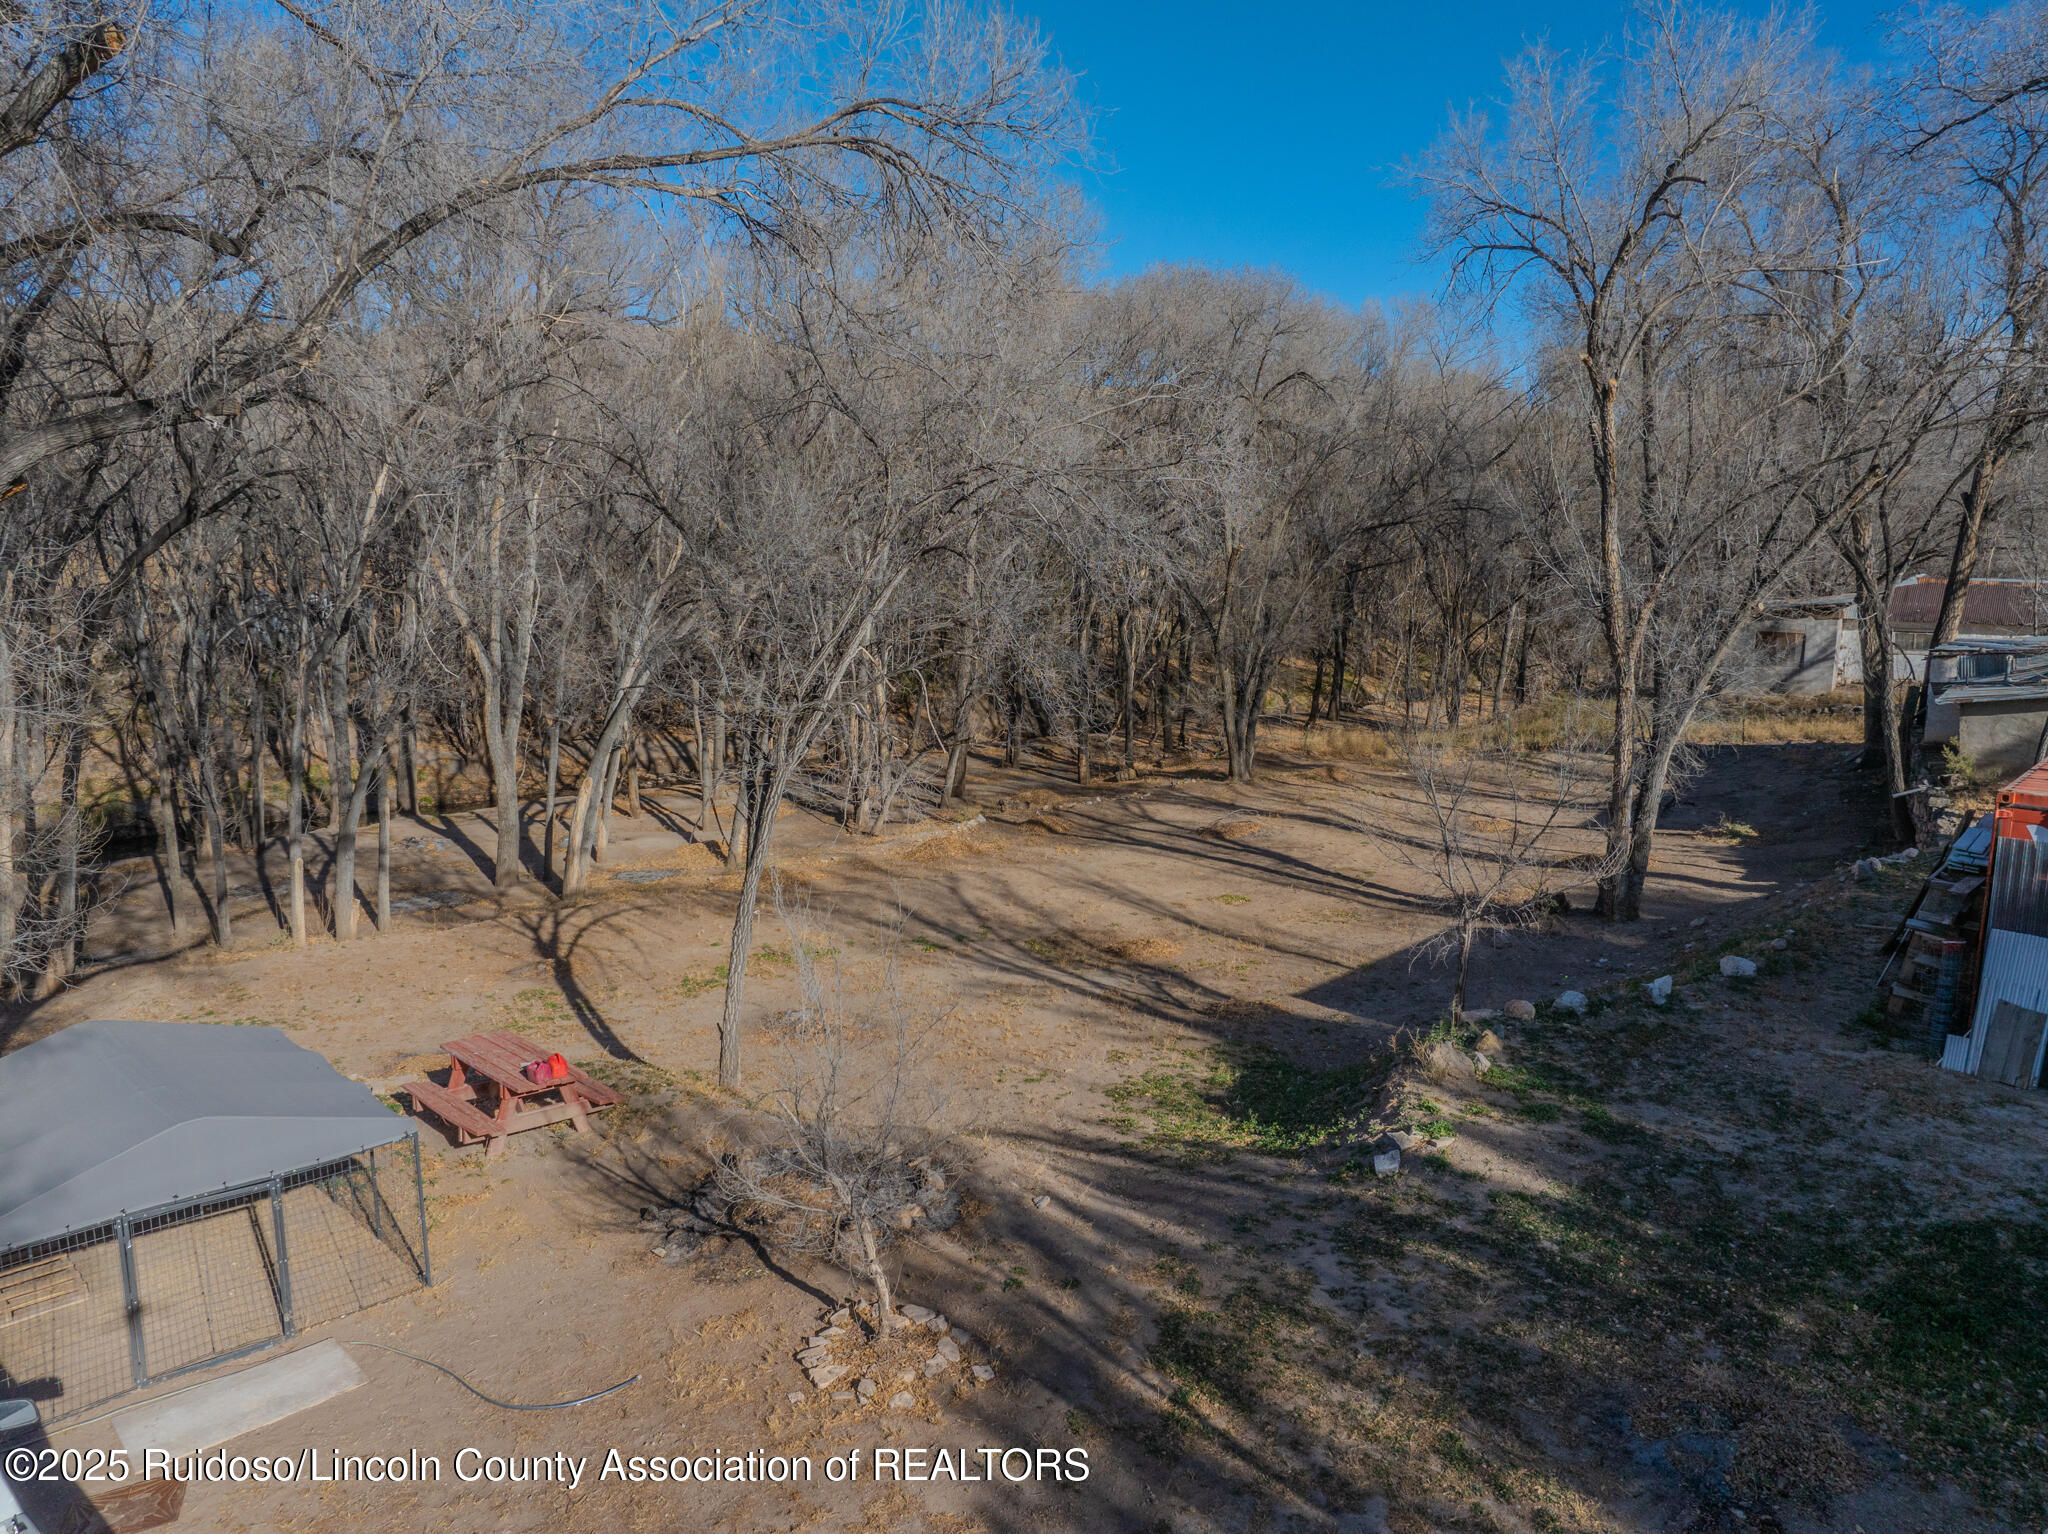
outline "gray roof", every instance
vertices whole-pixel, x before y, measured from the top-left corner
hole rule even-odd
[[[0,1058],[0,1251],[108,1222],[116,1217],[322,1164],[415,1134],[413,1123],[388,1111],[364,1086],[341,1075],[320,1055],[296,1044],[277,1028],[134,1021],[90,1021],[70,1027]]]

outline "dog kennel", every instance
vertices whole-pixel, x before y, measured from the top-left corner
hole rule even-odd
[[[37,1399],[47,1420],[62,1420],[132,1389],[272,1345],[308,1328],[431,1283],[417,1127],[274,1027],[93,1020],[0,1056],[0,1395]]]

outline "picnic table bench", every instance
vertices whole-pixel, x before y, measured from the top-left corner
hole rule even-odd
[[[538,1084],[525,1075],[525,1066],[551,1053],[510,1031],[493,1031],[446,1042],[439,1046],[450,1055],[449,1080],[445,1088],[429,1080],[407,1082],[398,1089],[410,1095],[416,1113],[430,1114],[453,1129],[460,1145],[485,1141],[487,1157],[501,1154],[509,1134],[571,1120],[579,1133],[589,1129],[588,1113],[620,1103],[623,1095],[570,1065],[567,1079]],[[486,1089],[495,1097],[487,1113],[481,1096]]]

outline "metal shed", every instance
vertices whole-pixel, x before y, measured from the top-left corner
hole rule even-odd
[[[2035,1087],[2042,1079],[2043,1055],[2048,1049],[2048,763],[2027,772],[2000,791],[1993,815],[1989,884],[1977,996],[1968,1034],[1949,1038],[1943,1065],[2019,1087]]]
[[[270,1345],[303,1329],[430,1282],[417,1127],[276,1028],[93,1020],[0,1057],[0,1394],[38,1397],[54,1420],[162,1378]]]

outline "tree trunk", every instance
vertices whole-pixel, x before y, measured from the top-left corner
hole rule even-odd
[[[1615,689],[1610,764],[1609,819],[1606,842],[1611,871],[1601,882],[1596,902],[1596,913],[1610,921],[1634,921],[1640,918],[1640,886],[1631,872],[1635,841],[1632,816],[1635,781],[1635,731],[1638,694],[1637,652],[1629,621],[1621,552],[1619,490],[1616,472],[1618,441],[1615,381],[1588,359],[1581,358],[1595,389],[1594,458],[1598,493],[1602,587],[1601,613]]]
[[[494,888],[502,891],[510,888],[518,881],[521,832],[518,786],[518,760],[515,747],[505,744],[501,737],[499,747],[492,752],[493,793],[496,824],[496,844],[493,877]]]
[[[1092,593],[1084,598],[1077,635],[1076,656],[1079,673],[1076,691],[1076,746],[1077,752],[1076,781],[1084,786],[1091,781],[1091,742],[1093,719],[1093,659],[1091,651],[1094,623],[1094,599]]]
[[[1517,654],[1513,698],[1516,708],[1529,703],[1529,660],[1534,623],[1532,619],[1525,613]]]
[[[892,1289],[883,1264],[871,1221],[863,1216],[856,1222],[864,1261],[876,1292],[876,1322],[878,1335],[885,1337],[895,1329]]]
[[[555,879],[558,893],[561,889],[555,861],[556,822],[557,818],[560,757],[560,722],[558,717],[551,716],[549,722],[549,744],[547,762],[544,831],[544,879]]]
[[[1120,703],[1122,738],[1121,777],[1127,780],[1135,777],[1134,742],[1136,680],[1136,650],[1135,617],[1128,609],[1118,614],[1117,627],[1120,673]]]
[[[728,969],[719,1029],[719,1085],[734,1089],[740,1084],[742,1064],[741,1036],[746,968],[750,955],[756,904],[772,841],[778,795],[766,762],[750,751],[752,772],[742,776],[741,790],[748,800],[743,877],[729,948]],[[735,813],[735,832],[739,830],[740,816]]]
[[[250,810],[249,821],[250,847],[255,854],[260,868],[263,843],[267,832],[264,768],[268,730],[267,711],[267,695],[259,675],[252,690],[250,737]]]
[[[586,770],[580,782],[571,812],[569,835],[566,841],[560,891],[565,897],[580,893],[585,880],[584,861],[578,848],[593,792],[592,775]]]
[[[0,633],[0,985],[10,985],[18,957],[16,952],[21,916],[27,899],[26,879],[17,859],[17,845],[21,835],[20,805],[33,792],[21,780],[18,743],[22,722],[14,652]],[[7,594],[11,595],[12,575],[6,576]]]
[[[1502,712],[1505,699],[1505,689],[1511,654],[1515,647],[1518,631],[1523,624],[1524,602],[1518,597],[1510,606],[1506,627],[1503,633],[1493,684],[1491,702],[1493,715],[1497,717]]]
[[[616,798],[618,780],[622,767],[625,749],[623,743],[614,747],[607,758],[593,829],[592,859],[595,863],[604,861],[609,845],[609,824]]]
[[[1344,688],[1349,655],[1350,634],[1356,599],[1357,567],[1353,566],[1347,570],[1343,584],[1338,623],[1332,657],[1332,675],[1327,717],[1333,725],[1341,721],[1344,702]]]
[[[331,836],[338,833],[342,810],[340,785],[352,775],[349,746],[346,737],[345,715],[336,715],[324,676],[320,683],[320,721],[327,748],[328,772],[328,823],[326,829]]]
[[[392,824],[394,805],[392,759],[396,750],[395,742],[387,740],[378,754],[377,778],[378,824],[375,902],[375,926],[379,934],[388,934],[392,924],[391,894]]]
[[[1963,625],[1968,590],[1979,559],[1983,532],[1989,517],[2002,460],[1989,452],[1980,456],[1973,470],[1971,486],[1962,496],[1962,511],[1942,601],[1928,647],[1929,651],[1957,639]]]
[[[62,988],[74,969],[82,935],[78,928],[78,880],[81,834],[81,815],[78,799],[85,731],[75,726],[67,732],[61,782],[57,881],[55,911],[55,932],[41,979],[40,994],[46,998]]]
[[[289,748],[286,831],[289,878],[289,924],[295,948],[304,949],[309,940],[305,846],[306,810],[305,781],[308,767],[306,742],[308,706],[305,665],[302,661],[294,704]]]
[[[212,935],[216,945],[225,949],[231,942],[231,920],[229,906],[229,880],[225,854],[225,815],[214,751],[203,746],[199,753],[200,798],[207,832],[212,879]]]
[[[1308,708],[1305,721],[1305,730],[1312,730],[1319,718],[1322,705],[1326,657],[1319,651],[1315,658],[1315,668]]]
[[[333,920],[336,941],[349,942],[356,938],[359,903],[355,883],[355,859],[361,818],[373,777],[381,776],[374,758],[364,757],[345,802],[341,824],[336,834],[333,887]]]
[[[181,942],[190,934],[189,900],[184,883],[184,870],[172,787],[160,753],[158,761],[159,781],[151,801],[152,817],[156,826],[159,854],[164,870],[168,900],[175,938]],[[5,856],[11,867],[11,852],[5,852]]]
[[[1451,1001],[1450,1018],[1455,1023],[1461,1018],[1465,1008],[1469,967],[1477,923],[1470,917],[1460,916],[1455,980]]]
[[[407,702],[404,709],[401,735],[403,755],[404,812],[415,819],[419,814],[417,723],[412,704]]]

